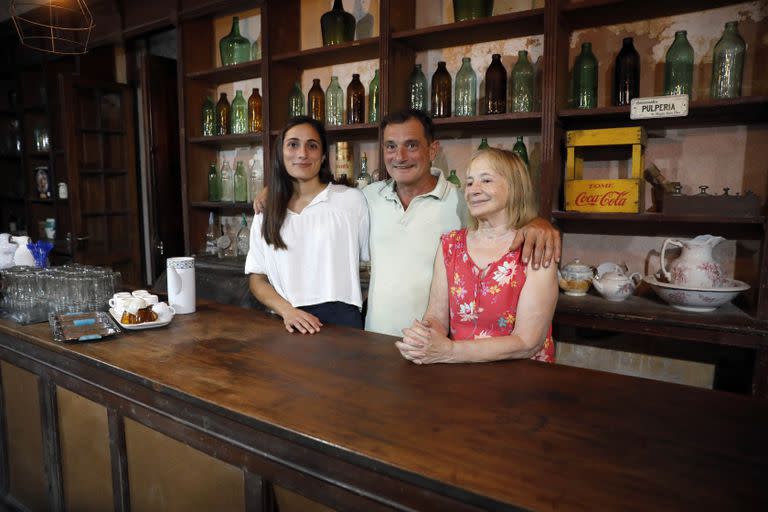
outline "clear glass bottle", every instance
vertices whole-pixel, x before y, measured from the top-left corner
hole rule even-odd
[[[447,176],[447,181],[448,181],[453,184],[460,188],[461,184],[460,180],[457,175],[455,169],[451,169],[448,178]]]
[[[320,85],[320,80],[316,78],[313,80],[313,84],[308,94],[307,105],[307,115],[318,121],[323,122],[325,117],[325,98],[324,93]]]
[[[533,110],[534,96],[534,72],[533,67],[528,57],[528,52],[521,49],[518,53],[518,59],[511,72],[511,112],[530,112]]]
[[[377,123],[379,120],[379,106],[380,102],[379,89],[379,70],[376,68],[374,76],[369,85],[368,108],[368,123]]]
[[[483,137],[478,147],[478,151],[479,150],[489,149],[490,147],[488,143],[487,138]]]
[[[300,83],[296,81],[290,94],[288,102],[289,104],[289,117],[294,117],[304,115],[305,111],[304,97],[300,87]]]
[[[227,160],[224,160],[220,168],[221,182],[221,201],[226,202],[234,202],[234,176],[230,165]]]
[[[527,150],[523,140],[523,136],[518,136],[514,145],[511,152],[518,154],[527,166],[529,166],[529,162]]]
[[[628,105],[631,103],[631,99],[639,97],[640,79],[640,57],[634,46],[632,37],[627,37],[623,39],[622,48],[615,60],[614,73],[614,105],[619,106]]]
[[[246,256],[249,250],[249,240],[250,230],[249,230],[246,217],[243,212],[241,215],[241,221],[239,229],[236,235],[236,244],[237,256]]]
[[[461,66],[456,76],[455,89],[455,116],[473,116],[477,115],[477,77],[472,67],[470,57],[463,57]]]
[[[231,110],[226,93],[221,93],[220,98],[216,106],[216,135],[227,135],[230,130],[230,124]]]
[[[506,70],[502,63],[500,54],[492,54],[492,61],[487,70],[485,76],[485,106],[486,114],[500,114],[506,112],[507,84],[507,77]]]
[[[208,226],[205,237],[205,246],[204,251],[206,255],[217,255],[217,240],[219,235],[217,231],[215,222],[214,213],[211,211],[209,214]]]
[[[248,174],[248,202],[252,203],[255,198],[260,194],[263,188],[264,174],[262,159],[257,156],[254,158]]]
[[[208,201],[212,202],[216,202],[221,201],[221,177],[216,167],[215,161],[210,164],[208,175]]]
[[[252,93],[248,100],[248,131],[253,133],[256,132],[260,132],[263,130],[262,111],[262,99],[258,88],[253,88]]]
[[[346,109],[347,124],[359,124],[365,122],[365,90],[358,73],[352,74],[352,79],[347,88]]]
[[[415,64],[413,71],[409,77],[408,86],[408,107],[415,110],[420,110],[426,113],[428,109],[428,104],[427,100],[428,92],[426,78],[422,70],[421,64]]]
[[[211,97],[207,96],[203,103],[201,113],[201,132],[202,136],[212,136],[216,134],[216,108]]]
[[[262,55],[261,48],[261,33],[254,41],[251,46],[251,60],[257,60],[261,59]]]
[[[687,34],[686,30],[676,31],[674,40],[666,54],[664,70],[664,94],[668,95],[687,94],[691,100],[692,91],[694,60],[694,52],[693,48],[687,39]]]
[[[243,134],[247,133],[248,125],[248,105],[243,95],[241,90],[237,90],[236,95],[232,102],[231,107],[230,129],[230,133],[235,134]]]
[[[325,124],[331,126],[341,126],[343,122],[344,101],[342,88],[340,86],[337,76],[332,76],[330,83],[325,93]]]
[[[248,196],[247,190],[248,188],[248,178],[242,161],[237,161],[234,179],[234,202],[247,202]]]
[[[738,31],[738,21],[731,21],[726,23],[724,33],[713,49],[713,67],[710,91],[710,95],[713,99],[734,98],[741,96],[742,78],[746,47],[745,43]]]
[[[431,116],[434,118],[446,118],[451,116],[452,96],[452,91],[451,76],[447,70],[445,61],[439,61],[435,72],[432,77],[430,98],[431,108]]]
[[[582,44],[580,55],[577,57],[574,68],[574,99],[575,107],[581,109],[597,108],[598,78],[598,62],[591,50],[591,43],[586,42]]]
[[[360,173],[356,180],[357,188],[362,189],[371,183],[372,181],[371,175],[368,173],[367,156],[364,152],[361,158],[361,162]]]
[[[220,40],[220,55],[223,66],[243,63],[249,61],[251,54],[251,45],[247,38],[243,37],[240,33],[239,28],[239,17],[234,16],[232,20],[232,27],[230,33]]]

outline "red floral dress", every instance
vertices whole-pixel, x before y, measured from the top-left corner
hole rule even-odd
[[[449,288],[449,302],[450,336],[452,340],[469,340],[510,335],[514,329],[517,307],[521,291],[526,279],[525,267],[521,261],[521,250],[507,252],[502,258],[490,264],[485,273],[471,259],[467,250],[467,229],[452,231],[441,236],[441,242]],[[555,362],[555,351],[550,328],[542,348],[532,359],[547,362]]]

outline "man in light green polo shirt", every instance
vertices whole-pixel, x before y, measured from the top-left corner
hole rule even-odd
[[[370,214],[370,240],[371,272],[365,328],[369,331],[401,336],[401,330],[410,325],[414,318],[422,318],[428,303],[434,259],[439,243],[440,235],[465,225],[466,207],[462,192],[444,178],[441,172],[437,177],[431,174],[431,163],[438,151],[439,143],[434,138],[431,118],[419,111],[409,110],[387,115],[382,122],[384,163],[391,179],[369,185],[363,191],[368,203]],[[534,269],[540,264],[548,267],[554,255],[555,262],[560,260],[560,233],[546,220],[537,218],[519,231],[512,248],[518,248],[523,242],[523,262],[533,257]]]

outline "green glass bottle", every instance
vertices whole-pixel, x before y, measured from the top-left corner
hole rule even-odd
[[[325,46],[334,45],[354,40],[356,21],[354,15],[345,11],[342,0],[334,0],[332,10],[325,13],[321,16],[321,29],[323,44]]]
[[[252,43],[251,48],[251,60],[257,60],[261,59],[262,55],[261,46],[261,35],[259,35],[257,39]]]
[[[251,56],[251,45],[247,38],[241,36],[239,29],[239,17],[233,16],[231,32],[220,40],[220,52],[222,65],[230,65],[242,63],[249,61]]]
[[[674,40],[666,55],[664,73],[664,95],[670,95],[687,94],[690,98],[692,91],[694,60],[694,51],[687,39],[687,34],[686,30],[676,31]]]
[[[454,18],[456,22],[481,18],[491,16],[493,12],[494,0],[453,0]]]
[[[451,169],[448,177],[447,180],[448,181],[453,184],[460,188],[461,184],[460,180],[457,175],[455,169]]]
[[[379,120],[379,106],[380,102],[379,91],[379,70],[376,68],[374,76],[369,85],[368,110],[368,123],[377,123]]]
[[[304,101],[304,97],[300,87],[300,83],[296,81],[290,94],[288,104],[289,102],[289,117],[294,117],[304,115],[305,111]]]
[[[490,147],[488,143],[487,138],[483,137],[478,147],[478,151],[479,150],[489,149]]]
[[[221,201],[221,177],[216,167],[215,162],[211,162],[208,173],[208,201],[213,202],[217,202]]]
[[[232,102],[231,107],[230,129],[230,133],[235,134],[243,134],[247,133],[248,127],[248,104],[244,97],[241,90],[237,90],[236,95]]]
[[[455,116],[477,116],[477,77],[472,67],[470,57],[463,57],[461,66],[456,76],[455,89]]]
[[[512,67],[511,78],[512,112],[530,112],[533,110],[534,96],[534,72],[533,67],[528,58],[528,52],[521,49],[518,53],[518,58],[517,63]]]
[[[234,202],[247,202],[248,196],[248,181],[244,165],[242,161],[237,161],[234,179]]]
[[[574,86],[575,94],[574,101],[576,108],[583,109],[597,108],[597,97],[598,87],[597,83],[598,71],[598,62],[591,50],[591,43],[586,42],[582,44],[581,54],[577,57],[574,69]]]
[[[325,93],[325,124],[331,126],[341,126],[343,123],[344,102],[343,91],[339,83],[337,76],[332,76],[331,81]]]
[[[201,118],[201,134],[204,136],[211,136],[215,135],[216,129],[216,121],[215,106],[211,97],[207,96],[202,105]]]
[[[529,167],[529,162],[527,150],[525,145],[523,141],[523,136],[518,136],[514,145],[511,152],[518,154],[525,163]]]
[[[428,108],[427,98],[428,94],[428,91],[426,78],[422,70],[421,64],[415,64],[414,68],[409,78],[408,85],[408,107],[415,110],[420,110],[426,113]]]
[[[726,23],[724,32],[721,38],[717,43],[713,51],[713,67],[710,91],[710,96],[715,99],[734,98],[741,96],[742,78],[746,47],[745,43],[738,31],[738,21],[731,21]]]

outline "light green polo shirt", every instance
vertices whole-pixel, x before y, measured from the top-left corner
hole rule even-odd
[[[440,243],[440,235],[462,227],[466,218],[466,207],[461,191],[440,173],[437,184],[431,192],[415,197],[405,211],[394,187],[394,180],[373,183],[363,189],[370,210],[370,240],[371,276],[368,297],[368,306],[365,326],[366,330],[402,337],[402,329],[411,325],[414,319],[421,319],[428,304],[435,255]]]

